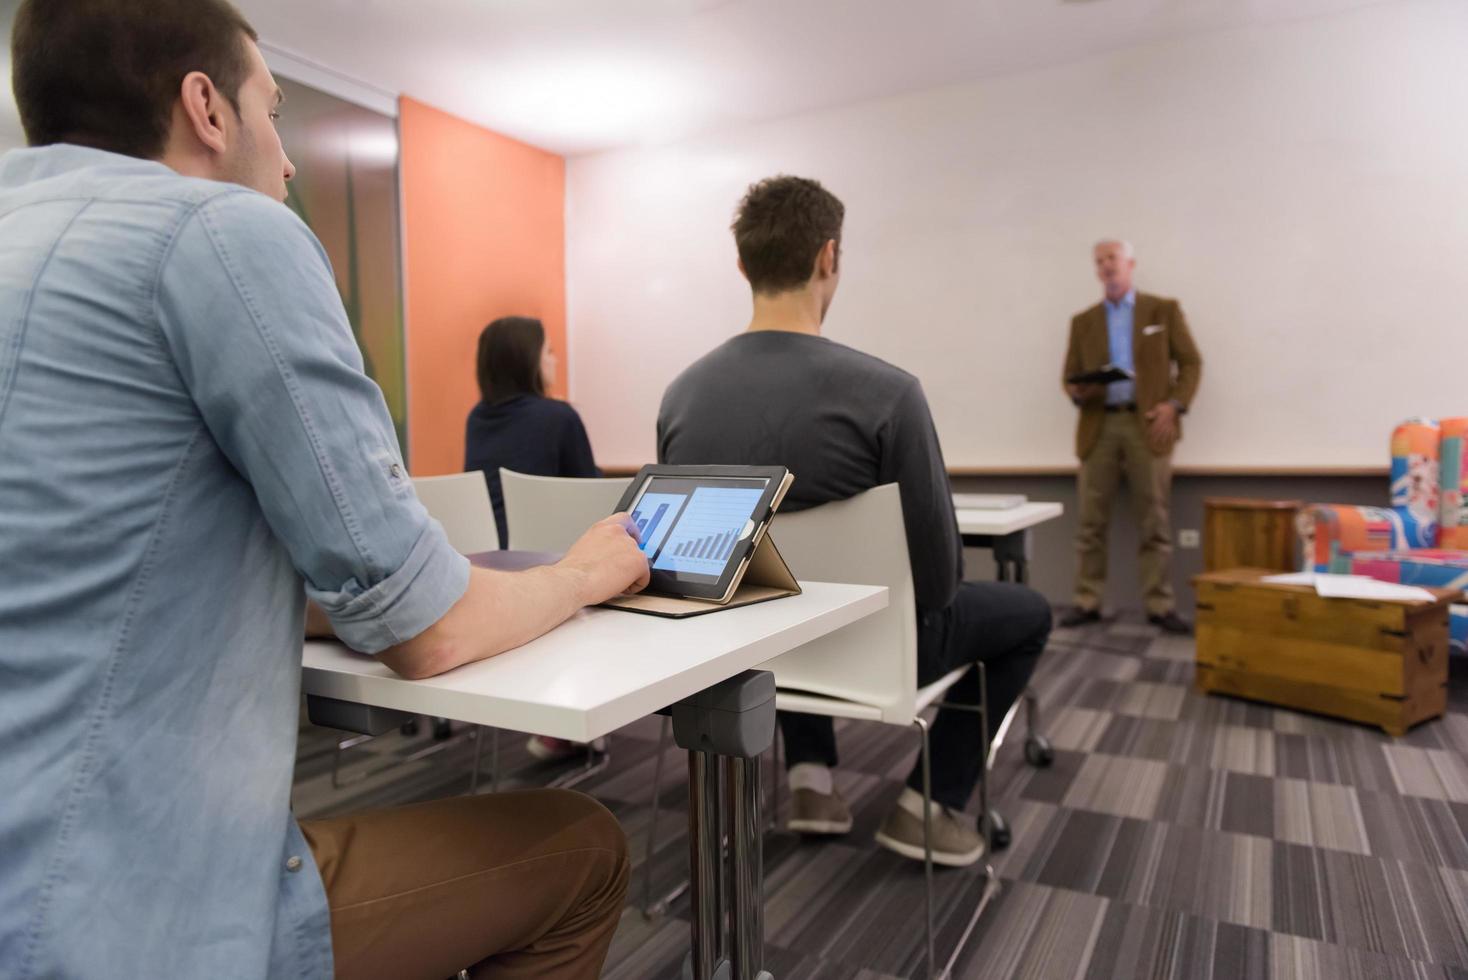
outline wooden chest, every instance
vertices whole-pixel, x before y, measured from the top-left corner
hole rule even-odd
[[[1243,567],[1268,568],[1286,571],[1299,567],[1299,542],[1295,519],[1304,504],[1297,500],[1263,500],[1247,498],[1207,497],[1204,502],[1203,539],[1203,569],[1209,572]]]
[[[1267,584],[1259,580],[1276,572],[1257,569],[1235,569],[1202,574],[1193,580],[1197,594],[1196,687],[1204,693],[1227,694],[1376,725],[1393,735],[1402,735],[1410,726],[1445,713],[1448,675],[1448,606],[1462,595],[1458,590],[1430,589],[1438,597],[1432,602],[1375,601],[1320,597],[1311,586]]]

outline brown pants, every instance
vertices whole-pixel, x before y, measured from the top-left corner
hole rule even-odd
[[[1156,456],[1146,444],[1143,419],[1135,412],[1107,413],[1098,444],[1081,463],[1078,482],[1080,509],[1077,539],[1078,565],[1075,604],[1083,610],[1099,610],[1104,600],[1108,558],[1108,523],[1119,479],[1125,474],[1140,539],[1139,568],[1146,611],[1151,615],[1162,615],[1175,609],[1170,573],[1172,546],[1170,515],[1171,454]]]
[[[567,791],[538,790],[457,798],[300,824],[324,880],[329,903],[336,978],[397,980],[444,980],[467,968],[473,978],[583,980],[598,977],[621,912],[629,875],[626,838],[613,816],[591,798]]]

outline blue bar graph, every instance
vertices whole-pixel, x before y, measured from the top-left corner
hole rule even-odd
[[[717,577],[724,568],[749,524],[749,518],[762,495],[763,490],[728,487],[698,487],[682,507],[675,507],[658,529],[667,535],[667,546],[652,563],[655,569],[674,572]],[[650,519],[648,531],[653,530]]]
[[[649,493],[643,496],[632,511],[632,520],[636,528],[641,549],[649,556],[656,555],[675,520],[680,508],[686,497],[677,494]]]
[[[674,548],[672,552],[673,556],[715,562],[725,561],[731,554],[738,539],[738,530],[729,530],[721,533],[708,535],[685,541]],[[649,526],[649,536],[658,519],[654,517]]]
[[[643,532],[640,539],[645,542],[651,540],[656,532],[658,526],[668,509],[668,504],[660,504],[653,516],[650,520],[645,520],[639,526],[639,530]],[[646,525],[645,532],[642,524]]]

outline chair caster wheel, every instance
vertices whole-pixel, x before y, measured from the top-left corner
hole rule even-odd
[[[989,839],[994,850],[1001,850],[1007,848],[1011,842],[1011,833],[1008,823],[1002,815],[995,811],[991,811],[984,819]]]
[[[1054,748],[1044,735],[1031,735],[1026,738],[1024,745],[1024,755],[1028,764],[1035,768],[1047,768],[1054,762]]]

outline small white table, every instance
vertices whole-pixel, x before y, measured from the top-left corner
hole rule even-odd
[[[333,641],[309,641],[305,644],[303,684],[306,694],[586,743],[886,607],[888,590],[881,587],[808,582],[800,595],[680,620],[599,608],[586,608],[552,631],[515,650],[423,680],[407,681],[373,658],[356,653]]]
[[[1016,507],[997,509],[973,509],[957,507],[962,495],[955,495],[956,515],[963,544],[967,547],[989,548],[995,557],[998,581],[1028,582],[1029,531],[1033,527],[1063,515],[1063,504],[1056,502],[1027,502]],[[1049,766],[1053,758],[1053,748],[1042,733],[1038,699],[1032,688],[1027,686],[1020,699],[1025,704],[1027,729],[1024,751],[1027,762],[1037,767]],[[1006,713],[990,744],[985,770],[985,780],[1011,727],[1020,701],[1016,701]],[[1007,822],[996,812],[990,815],[990,836],[996,848],[1008,846],[1011,834]]]
[[[1012,508],[988,510],[956,509],[960,533],[964,546],[989,548],[993,553],[998,569],[997,577],[1001,581],[1027,582],[1028,576],[1029,530],[1035,526],[1060,517],[1065,509],[1059,502],[1028,502]]]
[[[303,688],[313,698],[403,711],[587,742],[664,708],[693,699],[771,659],[887,607],[886,587],[802,582],[803,594],[682,620],[667,619],[603,608],[585,609],[551,632],[512,651],[423,680],[405,681],[372,657],[354,653],[336,642],[310,641],[304,645]],[[729,951],[739,976],[770,978],[762,968],[762,873],[759,834],[758,759],[718,755],[717,750],[690,750],[689,830],[693,920],[690,964],[694,980],[723,976]],[[510,552],[470,556],[476,565],[508,569],[546,563],[555,557]],[[727,805],[732,829],[731,868],[725,871],[719,817]],[[721,901],[726,873],[733,876],[730,939],[725,942]],[[769,687],[768,724],[773,734],[773,678],[760,672]]]

